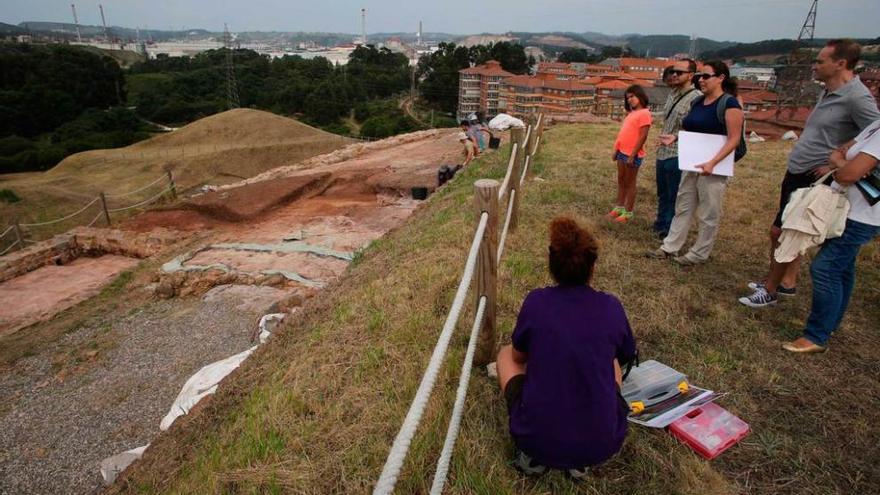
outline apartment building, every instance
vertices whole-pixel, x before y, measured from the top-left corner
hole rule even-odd
[[[570,79],[561,80],[550,78],[522,76],[514,76],[503,81],[499,110],[515,115],[526,116],[537,113],[563,113],[586,112],[591,110],[595,102],[595,87]]]
[[[515,76],[502,69],[499,61],[491,60],[484,64],[460,70],[459,89],[458,118],[461,120],[471,113],[482,112],[486,118],[490,119],[499,113],[499,99],[501,83],[503,79]]]

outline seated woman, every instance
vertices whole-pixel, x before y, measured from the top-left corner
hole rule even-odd
[[[621,376],[619,363],[628,363],[636,357],[636,345],[623,307],[616,297],[593,289],[589,285],[598,253],[598,245],[594,235],[569,218],[561,217],[553,220],[550,226],[549,269],[557,285],[530,291],[523,304],[512,337],[512,345],[503,346],[497,357],[498,378],[508,406],[510,432],[517,449],[516,467],[528,474],[542,474],[548,467],[565,470],[573,477],[580,478],[587,474],[587,467],[601,464],[620,450],[626,434],[628,408],[619,393]]]

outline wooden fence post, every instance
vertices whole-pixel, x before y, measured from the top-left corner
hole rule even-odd
[[[476,216],[478,220],[483,212],[488,212],[488,224],[478,254],[475,276],[476,282],[475,299],[477,306],[482,295],[487,298],[483,322],[474,357],[474,365],[483,367],[495,359],[496,329],[497,266],[498,222],[498,191],[500,186],[497,180],[482,179],[475,182],[474,187],[474,200]]]
[[[525,161],[517,157],[512,166],[511,175],[505,200],[510,206],[511,210],[510,214],[509,231],[515,231],[518,223],[518,207],[520,200],[521,191],[522,189],[519,184],[519,180],[524,162]],[[512,204],[509,203],[512,191],[516,191]],[[507,208],[507,205],[500,205],[500,207]],[[529,156],[525,153],[521,153],[525,156]]]
[[[170,185],[170,192],[172,200],[177,198],[176,187],[171,170],[167,170],[167,174]]]
[[[522,148],[522,142],[524,130],[523,128],[511,127],[510,130],[510,148],[512,153],[513,144],[518,144],[518,148]]]
[[[14,232],[16,237],[16,241],[18,245],[18,250],[24,249],[24,238],[18,219],[13,222]]]
[[[111,224],[111,222],[107,206],[105,194],[101,191],[100,196],[101,204],[107,226],[109,227]]]

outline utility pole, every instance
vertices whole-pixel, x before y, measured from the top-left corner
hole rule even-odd
[[[813,55],[810,46],[814,39],[817,14],[818,0],[812,0],[810,9],[801,28],[794,48],[789,56],[786,66],[779,69],[776,82],[777,101],[776,118],[779,119],[783,109],[788,109],[793,112],[799,107],[812,105],[815,101],[818,89],[813,81],[812,66]]]
[[[75,4],[71,4],[71,8],[73,16],[75,27],[77,37],[77,41],[80,43],[82,42],[81,37],[77,14],[76,11]]]
[[[240,104],[234,70],[233,59],[233,52],[231,35],[226,24],[224,22],[224,44],[226,55],[227,103],[228,109],[239,108]]]

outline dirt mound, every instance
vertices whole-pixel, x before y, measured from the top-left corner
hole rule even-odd
[[[156,180],[168,170],[172,171],[179,193],[203,184],[220,185],[248,178],[274,168],[295,163],[342,148],[355,140],[324,132],[291,119],[258,110],[236,109],[202,119],[180,129],[124,148],[87,151],[70,156],[48,172],[37,174],[18,175],[4,180],[4,188],[12,189],[23,200],[15,205],[0,205],[0,221],[10,222],[17,216],[21,222],[58,218],[77,210],[101,192],[107,192],[111,209],[127,206],[160,194],[165,184],[161,182],[138,193],[117,198],[112,198],[141,188]],[[89,221],[99,212],[90,210],[69,224],[62,225],[56,232],[37,232],[38,239]]]
[[[189,146],[195,143],[206,146],[213,145],[230,145],[251,146],[262,143],[283,142],[304,139],[338,138],[339,136],[317,129],[292,119],[255,109],[235,109],[203,118],[177,130],[130,146],[132,150],[149,149],[159,147]]]
[[[278,206],[301,198],[320,193],[329,186],[330,173],[312,175],[278,179],[261,183],[248,185],[230,190],[214,192],[197,197],[190,201],[184,203],[176,209],[197,211],[203,215],[220,220],[235,222],[249,220]]]

